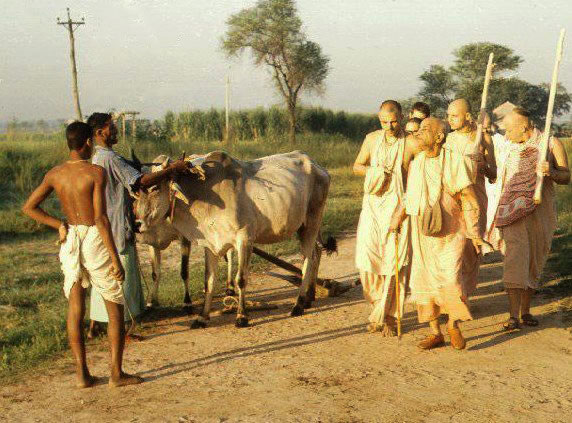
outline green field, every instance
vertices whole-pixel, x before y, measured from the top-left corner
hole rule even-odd
[[[62,292],[62,278],[53,245],[55,234],[37,225],[20,214],[20,207],[27,194],[39,183],[47,169],[66,159],[67,149],[62,133],[47,136],[34,134],[24,135],[10,139],[0,136],[0,173],[3,177],[0,184],[0,379],[46,363],[47,359],[67,349],[65,326],[66,302]],[[346,230],[355,228],[361,206],[362,179],[351,174],[351,166],[361,143],[342,136],[310,134],[300,135],[296,148],[306,152],[332,174],[332,183],[323,226],[323,233],[334,235]],[[134,148],[142,160],[149,161],[162,152],[177,157],[184,151],[188,154],[199,153],[222,149],[241,159],[248,159],[293,150],[283,139],[270,137],[249,141],[241,141],[229,146],[216,142],[137,141]],[[547,273],[564,276],[561,286],[570,288],[572,269],[572,194],[569,187],[558,187],[559,236],[554,243],[554,253],[549,261]],[[164,273],[159,299],[163,305],[174,310],[180,306],[182,291],[177,269],[170,269]],[[203,265],[191,268],[191,279],[194,293],[198,294],[202,287]],[[287,254],[296,251],[296,243],[292,241],[274,245],[269,251],[275,254]],[[58,213],[57,203],[51,198],[46,207],[51,212]],[[118,145],[117,151],[128,155],[129,145]],[[566,148],[572,153],[569,139]],[[258,261],[255,266],[264,265]]]
[[[67,158],[67,147],[62,133],[49,136],[30,135],[11,140],[0,139],[0,173],[4,176],[0,186],[0,379],[14,372],[32,367],[66,348],[65,319],[66,301],[62,294],[62,278],[52,244],[56,238],[54,233],[36,224],[21,214],[20,208],[27,195],[41,180],[46,171]],[[303,150],[329,170],[333,178],[322,232],[333,235],[356,225],[361,205],[361,180],[351,174],[351,165],[359,148],[359,143],[340,136],[306,135],[299,138],[296,149]],[[187,154],[200,153],[222,149],[241,159],[249,159],[293,150],[284,140],[275,138],[261,138],[256,141],[239,141],[230,146],[216,142],[199,142],[139,141],[133,146],[141,160],[150,161],[159,154],[168,154],[177,158],[184,150]],[[160,302],[167,307],[181,307],[182,289],[177,269],[165,269],[160,292]],[[199,294],[203,283],[203,264],[192,267],[190,277],[194,294]],[[296,252],[297,242],[291,241],[272,246],[268,250],[276,255]],[[51,197],[47,202],[47,211],[58,213],[58,203]],[[127,156],[130,145],[117,145],[116,150]],[[255,266],[264,265],[255,259]]]

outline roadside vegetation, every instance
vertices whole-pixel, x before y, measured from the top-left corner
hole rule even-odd
[[[47,170],[67,157],[67,148],[62,131],[47,135],[25,134],[8,140],[5,135],[0,135],[0,173],[3,177],[0,183],[0,381],[25,370],[46,364],[48,359],[68,348],[65,327],[66,302],[62,290],[62,279],[57,258],[54,233],[35,224],[21,214],[20,209],[23,200],[40,181]],[[361,208],[362,180],[352,175],[351,166],[361,144],[357,137],[308,131],[298,136],[295,148],[306,152],[331,173],[332,181],[322,232],[326,235],[339,235],[344,231],[355,229]],[[177,158],[184,151],[188,154],[203,153],[221,149],[240,159],[249,159],[293,150],[286,136],[267,134],[253,140],[228,143],[189,138],[165,138],[139,139],[134,142],[120,142],[116,149],[127,157],[132,146],[143,161],[150,161],[159,154],[166,154]],[[558,285],[558,295],[572,292],[572,190],[568,187],[558,187],[559,230],[546,271],[550,276],[560,276],[562,280]],[[160,292],[160,302],[167,312],[176,312],[181,305],[182,289],[177,268],[164,268]],[[195,302],[201,298],[203,279],[203,264],[192,265],[190,279]],[[293,240],[264,248],[274,255],[285,255],[297,252],[297,242]],[[46,207],[50,212],[58,213],[57,201],[51,197]],[[567,150],[572,158],[572,140],[565,140]],[[255,258],[253,265],[259,269],[266,264]],[[149,280],[149,265],[143,262],[143,270]],[[221,289],[224,278],[221,264],[219,279]]]

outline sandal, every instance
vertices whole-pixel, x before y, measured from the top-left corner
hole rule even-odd
[[[529,313],[528,313],[521,316],[522,323],[527,326],[538,326],[539,322],[536,318],[535,318]]]
[[[520,325],[519,320],[513,317],[510,317],[503,325],[503,329],[506,331],[511,331],[515,330],[520,329]]]

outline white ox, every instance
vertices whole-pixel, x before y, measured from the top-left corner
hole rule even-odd
[[[180,271],[180,276],[184,285],[184,294],[183,307],[192,313],[192,303],[188,283],[189,271],[190,241],[180,235],[178,231],[168,222],[164,220],[149,228],[145,232],[137,234],[137,242],[148,246],[151,260],[152,272],[152,285],[149,290],[146,305],[150,308],[158,305],[158,292],[161,276],[161,252],[170,246],[173,241],[180,241],[181,264]],[[233,288],[232,271],[232,249],[227,252],[226,259],[228,264],[227,275],[227,282],[226,295],[231,296],[236,295]]]
[[[231,248],[236,249],[238,266],[235,283],[238,294],[237,327],[244,327],[248,325],[245,303],[245,293],[248,277],[248,266],[254,243],[269,244],[287,240],[297,233],[300,243],[300,250],[304,258],[302,281],[296,303],[291,312],[292,316],[301,315],[314,299],[315,285],[322,249],[318,243],[322,244],[320,229],[331,178],[327,171],[312,161],[308,155],[296,151],[265,157],[251,161],[239,161],[222,152],[213,152],[205,156],[202,167],[206,174],[206,180],[200,180],[194,175],[180,177],[176,182],[185,202],[175,198],[168,182],[163,183],[154,189],[139,192],[134,205],[135,215],[142,234],[166,220],[180,233],[189,240],[205,248],[205,300],[202,315],[192,322],[192,327],[204,327],[209,317],[218,258],[223,256]],[[159,156],[153,161],[166,164],[169,159],[165,156]],[[326,249],[333,250],[336,244],[328,242]]]

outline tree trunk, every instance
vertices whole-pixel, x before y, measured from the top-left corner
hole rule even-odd
[[[289,141],[291,145],[297,144],[296,143],[296,105],[290,105],[289,103],[288,107],[289,115],[289,121],[290,125],[289,130]]]

